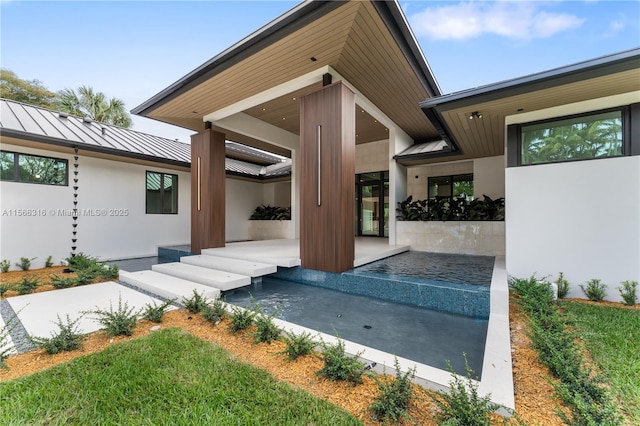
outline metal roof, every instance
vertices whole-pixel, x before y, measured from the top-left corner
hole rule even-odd
[[[431,141],[414,144],[392,157],[401,164],[410,165],[414,162],[427,158],[432,158],[436,156],[449,155],[452,153],[452,147],[444,140],[438,140],[434,141]]]
[[[190,167],[191,149],[189,144],[120,127],[74,116],[40,107],[0,98],[0,132],[2,136],[68,147],[120,156],[186,167]],[[285,176],[291,172],[291,163],[278,156],[228,141],[226,146],[229,151],[242,153],[246,157],[253,158],[262,163],[272,163],[280,169],[288,164],[288,171],[275,175],[262,170],[272,167],[226,158],[226,168],[229,173],[261,178]]]

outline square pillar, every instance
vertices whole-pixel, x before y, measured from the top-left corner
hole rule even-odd
[[[191,253],[200,254],[203,248],[225,247],[225,180],[226,176],[225,163],[225,134],[208,129],[191,136]]]
[[[355,200],[355,94],[340,81],[302,98],[300,105],[300,162],[300,244],[301,266],[305,268],[340,273],[353,268],[355,253],[355,236],[354,222]]]

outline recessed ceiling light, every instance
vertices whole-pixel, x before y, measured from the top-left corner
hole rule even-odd
[[[318,60],[314,57],[312,57],[309,59],[313,62],[316,62]]]
[[[262,111],[266,111],[266,107],[265,109],[263,106]]]
[[[375,118],[374,121],[374,123],[377,123],[378,122]]]
[[[292,97],[292,100],[295,101],[296,101],[297,98],[296,97]]]
[[[286,117],[282,117],[282,120],[286,120]]]

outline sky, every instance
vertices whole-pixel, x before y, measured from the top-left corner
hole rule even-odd
[[[205,62],[295,6],[298,2],[280,1],[41,1],[0,0],[0,65],[27,80],[37,79],[47,88],[54,91],[86,85],[124,101],[128,110],[133,109]],[[640,47],[640,0],[614,1],[577,0],[567,1],[432,1],[404,0],[400,4],[442,91],[445,94],[519,77],[634,48]],[[133,130],[188,142],[192,131],[133,115]]]

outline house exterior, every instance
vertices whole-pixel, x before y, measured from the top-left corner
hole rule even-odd
[[[340,273],[353,265],[353,235],[387,236],[390,245],[406,241],[406,233],[393,214],[396,204],[410,195],[427,199],[433,182],[473,181],[475,196],[506,197],[506,220],[502,227],[479,232],[473,223],[444,232],[438,239],[453,235],[474,237],[484,232],[498,235],[494,254],[506,255],[508,272],[515,276],[564,274],[574,284],[595,277],[613,285],[625,279],[640,279],[640,253],[637,108],[640,97],[640,49],[630,51],[452,95],[442,94],[397,2],[310,2],[306,1],[218,55],[134,109],[134,113],[197,131],[192,141],[192,248],[197,252],[200,248],[224,245],[224,225],[221,214],[225,191],[218,177],[222,166],[214,154],[226,138],[292,158],[291,200],[295,238],[299,238],[302,267]],[[588,158],[562,158],[528,163],[522,148],[524,131],[549,133],[544,124],[584,116],[618,110],[613,122],[623,130],[616,132],[613,151]],[[372,212],[363,208],[373,195],[379,199]],[[213,200],[213,210],[197,204],[204,198]],[[595,115],[586,125],[602,117]],[[596,195],[605,193],[607,202]]]
[[[0,131],[0,165],[2,176],[0,183],[0,258],[9,260],[14,267],[21,257],[33,258],[32,267],[42,267],[49,255],[55,265],[69,256],[72,251],[85,253],[105,260],[157,255],[157,246],[188,244],[190,229],[190,148],[187,144],[8,100],[0,99],[1,124]],[[227,215],[236,219],[228,223],[225,234],[229,240],[245,240],[249,238],[249,217],[257,205],[288,201],[290,165],[278,157],[229,142],[225,151],[226,165],[225,179],[230,196],[226,205]]]

